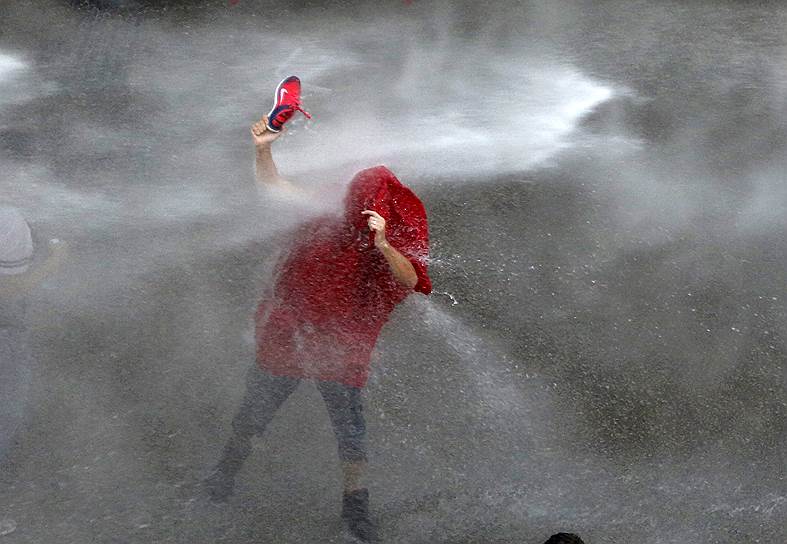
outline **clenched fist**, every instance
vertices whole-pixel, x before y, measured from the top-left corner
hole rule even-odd
[[[260,147],[269,145],[280,136],[286,129],[284,128],[279,132],[270,131],[267,127],[267,117],[263,117],[263,119],[252,125],[251,130],[252,135],[255,146]]]

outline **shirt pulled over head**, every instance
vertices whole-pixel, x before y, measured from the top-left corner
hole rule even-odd
[[[305,225],[295,234],[287,257],[279,269],[272,299],[262,301],[257,320],[258,363],[275,374],[337,381],[359,387],[366,383],[371,352],[381,329],[397,304],[413,291],[429,294],[432,286],[427,270],[429,243],[427,218],[423,204],[413,192],[402,184],[387,167],[378,166],[358,172],[351,181],[344,199],[344,210],[340,217],[320,218]],[[410,261],[419,279],[412,290],[397,281],[382,253],[375,248],[364,210],[374,210],[386,220],[386,237],[389,243]]]

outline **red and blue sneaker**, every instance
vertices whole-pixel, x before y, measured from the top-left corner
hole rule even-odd
[[[272,109],[268,115],[267,128],[274,132],[280,132],[284,124],[298,111],[302,112],[306,117],[310,119],[311,115],[302,109],[300,105],[301,84],[299,78],[295,76],[290,76],[281,81],[276,89],[274,104]]]

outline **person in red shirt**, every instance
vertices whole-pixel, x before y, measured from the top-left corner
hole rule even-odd
[[[431,293],[431,283],[426,266],[429,246],[427,218],[423,204],[387,167],[379,166],[357,172],[346,191],[343,214],[322,216],[309,221],[297,229],[285,258],[277,268],[274,289],[260,302],[256,315],[257,364],[249,371],[245,398],[233,421],[232,432],[216,468],[206,482],[214,500],[223,500],[232,492],[235,476],[251,451],[251,437],[263,431],[281,405],[303,379],[314,379],[326,404],[338,442],[344,477],[343,517],[353,535],[363,541],[374,540],[375,529],[369,517],[368,492],[361,484],[366,467],[365,426],[360,392],[368,380],[370,357],[378,336],[393,309],[412,292]],[[271,154],[271,143],[281,135],[267,129],[265,119],[251,127],[257,154],[257,178],[262,187],[298,191],[297,186],[279,176]]]

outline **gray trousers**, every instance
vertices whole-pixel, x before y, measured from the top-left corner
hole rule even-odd
[[[260,368],[255,364],[247,374],[246,391],[242,403],[232,422],[232,434],[226,445],[218,467],[226,473],[235,475],[251,452],[251,438],[258,434],[262,434],[280,407],[302,381],[296,378],[275,376]],[[365,441],[366,427],[362,409],[361,389],[336,382],[315,380],[317,387],[321,394],[327,408],[337,440],[339,456],[342,461],[353,462],[366,461]]]

